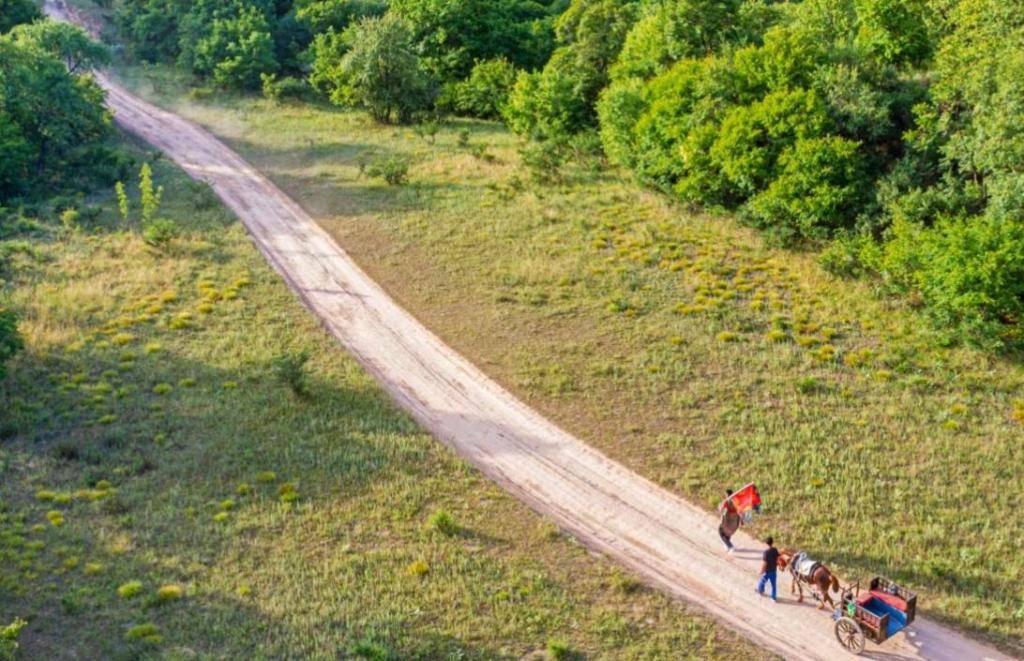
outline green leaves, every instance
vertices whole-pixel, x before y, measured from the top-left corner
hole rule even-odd
[[[430,108],[436,95],[436,85],[425,69],[417,51],[410,28],[406,22],[392,14],[379,18],[366,18],[345,32],[345,40],[351,47],[332,74],[332,102],[362,106],[380,123],[406,123],[412,120],[415,114]]]

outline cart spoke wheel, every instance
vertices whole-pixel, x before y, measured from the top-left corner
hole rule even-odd
[[[835,635],[839,644],[852,654],[860,654],[865,649],[865,638],[862,629],[856,621],[848,617],[842,617],[836,622],[835,629]]]

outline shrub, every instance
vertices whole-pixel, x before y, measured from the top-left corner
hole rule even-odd
[[[643,92],[644,88],[643,82],[637,78],[630,78],[622,81],[616,81],[603,91],[597,105],[598,122],[600,129],[600,134],[604,150],[611,161],[617,164],[631,167],[635,164],[638,148],[634,129],[647,107]]]
[[[184,595],[184,590],[180,585],[174,584],[166,584],[157,589],[156,597],[159,602],[164,603],[180,600]]]
[[[0,34],[7,32],[17,25],[32,23],[42,18],[42,14],[33,0],[0,0]]]
[[[117,588],[117,592],[118,596],[124,599],[130,599],[136,597],[142,592],[143,586],[140,581],[130,581],[123,584]]]
[[[162,641],[162,637],[159,633],[159,629],[152,623],[144,623],[132,627],[127,630],[125,634],[125,639],[129,641],[138,641],[153,644],[157,644]]]
[[[27,625],[26,621],[20,618],[15,618],[11,623],[0,629],[0,659],[5,661],[9,659],[13,660],[17,651],[20,647],[17,639],[22,629]]]
[[[239,10],[235,16],[213,19],[208,33],[196,43],[192,67],[198,73],[211,76],[217,85],[251,90],[260,89],[262,74],[277,71],[278,65],[274,50],[274,40],[267,16],[256,7],[247,7]]]
[[[23,348],[24,344],[21,336],[17,329],[18,319],[17,315],[12,311],[0,306],[0,381],[6,376],[6,363],[18,352]]]
[[[861,208],[868,186],[859,144],[843,138],[833,137],[798,139],[794,146],[783,152],[778,161],[779,174],[767,188],[749,201],[744,214],[759,226],[768,229],[774,237],[786,243],[798,238],[813,239],[827,239],[836,229],[851,226]]]
[[[578,657],[576,653],[568,642],[563,640],[550,640],[546,646],[547,656],[553,661],[569,661]]]
[[[143,226],[142,233],[143,242],[155,248],[165,248],[173,239],[177,233],[177,226],[173,221],[163,218],[159,218],[147,223]]]
[[[521,135],[540,139],[561,138],[596,126],[596,103],[602,90],[609,81],[608,69],[616,58],[627,33],[636,18],[636,3],[614,0],[597,0],[590,2],[575,0],[558,22],[557,33],[561,46],[556,50],[541,71],[519,74],[503,113],[511,129]]]
[[[333,71],[331,84],[333,88],[331,99],[336,103],[365,107],[374,119],[382,123],[408,123],[417,113],[427,110],[432,106],[436,93],[435,84],[421,62],[409,27],[403,20],[392,14],[377,18],[366,18],[346,31],[345,38],[350,48]]]
[[[309,84],[306,80],[289,76],[280,79],[275,74],[263,73],[261,77],[261,87],[263,96],[267,99],[276,102],[284,100],[302,100],[309,94],[310,90]]]
[[[446,536],[455,536],[460,532],[460,528],[453,517],[447,512],[443,510],[439,510],[429,517],[428,522],[429,528]]]
[[[886,245],[882,270],[902,287],[920,293],[934,319],[941,325],[956,329],[966,340],[992,348],[1023,345],[1018,324],[1024,314],[1024,222],[999,218],[988,214],[968,219],[946,219],[929,228],[899,222],[893,227],[893,240]]]
[[[458,112],[470,116],[488,119],[496,119],[500,117],[516,79],[515,69],[505,58],[477,62],[467,79],[455,85],[452,93],[454,109]]]
[[[152,179],[152,170],[148,163],[144,163],[141,167],[139,175],[139,190],[140,192],[141,218],[144,225],[153,221],[161,203],[164,191],[163,186],[154,189]]]
[[[410,167],[410,161],[406,158],[399,156],[392,156],[387,158],[377,160],[367,168],[366,172],[369,176],[381,178],[389,185],[394,186],[402,185],[408,182],[408,175]]]
[[[306,371],[306,366],[311,357],[309,350],[284,353],[273,359],[273,370],[279,381],[288,387],[295,396],[301,399],[308,399],[311,394]]]
[[[779,167],[778,158],[785,149],[793,145],[797,140],[822,136],[828,127],[829,119],[823,103],[814,93],[804,90],[784,90],[769,94],[762,100],[749,105],[736,107],[725,116],[709,154],[712,161],[723,174],[737,195],[745,197],[762,190],[776,178]]]
[[[556,140],[545,140],[526,143],[520,150],[521,161],[528,169],[532,178],[537,181],[544,182],[556,181],[562,178],[561,168],[566,163],[568,156],[566,146],[563,142]]]

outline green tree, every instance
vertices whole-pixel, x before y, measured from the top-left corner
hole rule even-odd
[[[779,175],[773,179],[766,189],[751,199],[745,209],[745,215],[758,225],[768,230],[779,242],[788,243],[798,239],[822,239],[830,237],[837,230],[852,225],[863,205],[868,183],[865,171],[865,161],[858,143],[835,136],[801,139],[779,156]]]
[[[543,39],[543,21],[551,14],[546,2],[515,0],[390,0],[390,11],[403,18],[409,26],[427,67],[437,79],[445,82],[463,79],[468,76],[476,61],[505,58],[518,67],[531,68],[542,66],[550,54],[551,39]]]
[[[120,35],[126,42],[133,54],[145,61],[153,62],[174,60],[181,52],[178,28],[181,17],[187,10],[187,4],[182,0],[122,0],[116,4],[115,19],[120,29]]]
[[[430,108],[436,95],[436,87],[417,54],[411,30],[401,18],[391,13],[379,18],[365,18],[344,33],[350,48],[332,72],[333,86],[332,100],[336,103],[366,108],[376,120],[383,123],[411,121],[416,113]]]
[[[611,0],[574,0],[571,6],[556,22],[556,35],[560,45],[542,71],[520,74],[511,94],[504,113],[509,126],[519,134],[541,139],[560,138],[597,127],[596,104],[601,92],[609,82],[609,68],[616,59],[627,34],[637,15],[636,3]]]
[[[0,168],[0,201],[30,191],[47,190],[60,180],[67,180],[81,171],[82,162],[90,160],[100,142],[109,134],[110,118],[104,106],[104,93],[89,76],[73,76],[59,59],[34,44],[16,42],[9,34],[0,38],[0,114],[3,118],[0,141],[11,150],[4,152],[5,165]]]
[[[69,72],[73,75],[86,72],[90,69],[108,64],[110,60],[109,50],[103,45],[91,39],[83,29],[73,24],[46,20],[31,24],[18,26],[11,31],[9,36],[20,45],[36,47],[62,60]]]
[[[722,121],[718,136],[708,154],[738,195],[745,197],[762,190],[777,177],[778,169],[778,158],[785,149],[793,145],[797,140],[824,136],[830,127],[829,117],[822,101],[812,92],[797,89],[772,92],[762,100],[746,106],[739,106],[729,111]]]
[[[310,30],[317,34],[332,30],[340,33],[351,24],[366,17],[383,15],[387,9],[387,0],[297,0],[294,5],[297,18],[308,26]]]
[[[933,4],[928,0],[856,0],[856,10],[859,26],[856,38],[857,45],[872,56],[890,64],[920,66],[931,57],[936,40],[934,34],[938,25],[938,17],[933,14]]]
[[[499,118],[508,98],[512,87],[515,83],[516,75],[514,67],[504,58],[480,62],[474,67],[469,77],[464,81],[456,85],[453,90],[453,106],[456,111],[469,116],[491,119]]]
[[[265,14],[255,8],[245,8],[236,16],[229,18],[217,18],[212,21],[210,33],[199,41],[195,48],[194,67],[196,71],[211,76],[218,85],[253,90],[261,88],[261,74],[277,72],[278,68],[270,25]]]
[[[17,25],[31,23],[42,19],[42,15],[35,3],[31,0],[0,0],[0,34],[7,32]]]
[[[651,78],[682,59],[703,57],[718,52],[723,46],[733,44],[758,43],[761,34],[778,19],[778,12],[771,5],[760,0],[670,0],[648,6],[645,14],[628,33],[617,61],[610,74],[616,79],[631,77]]]

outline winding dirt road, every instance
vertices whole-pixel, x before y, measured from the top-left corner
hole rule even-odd
[[[755,642],[788,658],[832,659],[846,655],[834,639],[829,616],[787,600],[775,605],[753,592],[761,545],[741,533],[736,537],[740,550],[733,558],[723,554],[714,517],[617,464],[531,410],[445,344],[398,305],[350,259],[343,249],[295,202],[206,130],[137,98],[106,74],[97,74],[119,125],[162,151],[196,179],[206,181],[241,220],[261,252],[324,325],[422,426],[510,493],[569,532],[589,548],[608,555],[663,590],[698,605]],[[868,654],[877,658],[962,661],[968,659],[1003,659],[1007,656],[921,618],[911,629],[879,648],[868,647]],[[46,10],[54,17],[69,21],[70,13],[60,0],[49,0]]]

